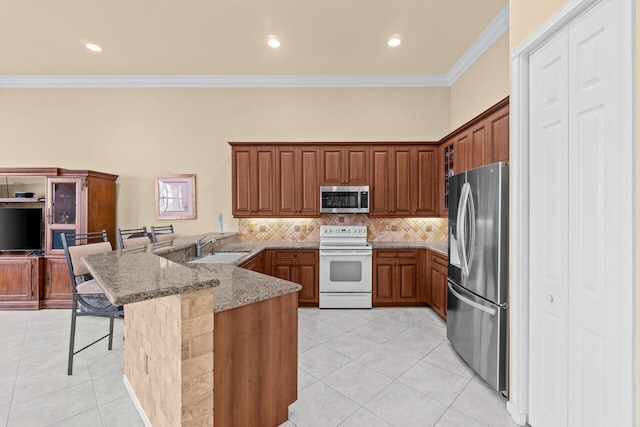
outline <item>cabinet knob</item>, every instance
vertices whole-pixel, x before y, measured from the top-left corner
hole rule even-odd
[[[554,300],[553,296],[550,293],[546,298],[548,302],[553,302]]]

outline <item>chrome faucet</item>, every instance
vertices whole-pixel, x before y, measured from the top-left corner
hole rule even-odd
[[[206,238],[206,236],[204,236],[200,239],[195,240],[196,248],[196,257],[200,257],[202,253],[202,249],[207,245],[212,244],[211,251],[212,256],[214,253],[215,245],[217,241],[216,237],[214,237],[207,241],[203,243],[203,242]]]

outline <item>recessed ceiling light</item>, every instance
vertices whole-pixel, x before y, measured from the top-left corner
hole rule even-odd
[[[281,43],[276,37],[272,35],[273,36],[269,36],[267,44],[271,47],[274,48],[279,48],[281,44]]]
[[[391,47],[396,47],[400,45],[401,43],[401,39],[399,34],[395,34],[389,39],[388,44],[388,46]]]
[[[95,52],[101,52],[102,50],[102,48],[98,45],[90,41],[84,39],[80,41],[87,49],[92,51]]]

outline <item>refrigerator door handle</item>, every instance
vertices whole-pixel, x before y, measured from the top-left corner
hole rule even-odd
[[[457,216],[457,223],[458,237],[457,242],[459,255],[460,257],[462,273],[465,277],[469,275],[469,265],[466,251],[467,241],[467,232],[466,234],[465,224],[467,212],[467,205],[471,189],[470,184],[466,181],[463,185],[459,202]]]
[[[467,198],[467,202],[469,207],[470,217],[470,238],[469,253],[467,263],[467,275],[472,265],[474,252],[476,232],[476,218],[475,207],[472,194],[470,184],[469,186],[469,194]]]
[[[492,316],[496,314],[496,310],[485,306],[475,302],[465,297],[453,289],[452,283],[448,282],[448,287],[449,291],[461,301],[477,309],[487,313]]]

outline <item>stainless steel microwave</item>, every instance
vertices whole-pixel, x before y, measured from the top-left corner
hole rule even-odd
[[[333,213],[338,214],[345,213],[369,213],[369,186],[320,186],[320,213]]]

